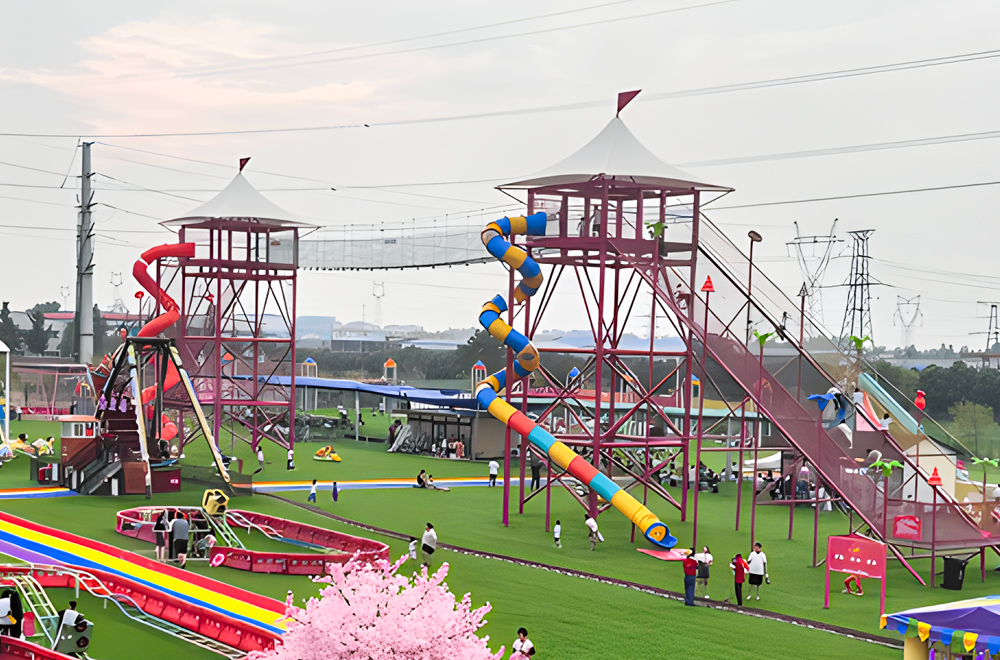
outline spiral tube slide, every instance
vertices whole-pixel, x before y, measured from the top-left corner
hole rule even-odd
[[[646,507],[567,446],[498,396],[507,386],[506,369],[502,369],[478,384],[476,390],[476,399],[490,414],[546,453],[551,460],[597,493],[633,522],[653,544],[668,549],[677,545],[677,539],[670,535],[668,527]],[[503,218],[486,226],[481,236],[484,245],[491,255],[518,271],[523,278],[514,292],[515,302],[521,303],[536,293],[544,280],[540,267],[524,250],[512,245],[507,238],[513,235],[540,236],[546,234],[546,213],[537,213],[526,217]],[[529,376],[539,365],[539,354],[528,338],[504,322],[500,315],[508,309],[504,296],[498,295],[483,306],[479,319],[482,326],[493,336],[515,352],[513,367],[517,379]]]
[[[133,276],[160,304],[165,311],[143,326],[138,333],[138,337],[155,337],[174,324],[180,319],[179,306],[147,273],[148,266],[163,257],[193,257],[195,253],[195,243],[180,243],[178,244],[166,244],[154,247],[143,253],[133,266]],[[172,363],[168,363],[164,386],[164,391],[168,390],[180,382],[180,375]],[[144,388],[141,396],[143,405],[155,398],[156,386]]]

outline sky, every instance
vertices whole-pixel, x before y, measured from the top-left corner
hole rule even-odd
[[[644,90],[621,115],[634,134],[661,159],[736,191],[705,210],[741,247],[750,228],[764,236],[754,256],[767,275],[794,297],[803,279],[789,246],[797,222],[803,235],[827,234],[834,218],[841,238],[850,230],[871,229],[872,314],[876,343],[892,347],[901,342],[896,299],[920,297],[922,320],[911,332],[920,348],[985,345],[990,301],[1000,299],[994,255],[1000,175],[997,125],[1000,4],[986,0],[804,2],[800,0],[563,0],[548,2],[316,2],[28,3],[0,0],[0,297],[17,310],[51,299],[72,307],[81,140],[92,141],[97,239],[94,299],[104,309],[115,303],[114,273],[122,273],[121,300],[134,308],[131,266],[143,249],[177,239],[158,225],[208,199],[233,177],[240,157],[252,156],[245,176],[272,201],[320,226],[316,237],[345,226],[418,220],[480,223],[520,209],[493,186],[540,170],[581,147],[612,118],[618,91]],[[480,304],[505,287],[506,273],[492,263],[451,270],[300,273],[299,313],[373,321],[375,282],[384,283],[381,324],[417,324],[433,330],[474,326]],[[850,240],[837,244],[824,283],[824,322],[839,330],[850,260]],[[568,291],[560,293],[562,329],[588,327]],[[815,76],[861,69],[864,75]]]

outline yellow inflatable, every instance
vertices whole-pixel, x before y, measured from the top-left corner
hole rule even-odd
[[[332,446],[324,446],[315,453],[313,458],[318,461],[339,462],[342,460],[333,448]]]

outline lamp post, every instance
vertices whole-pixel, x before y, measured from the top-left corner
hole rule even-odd
[[[693,504],[693,518],[692,547],[697,547],[698,515],[698,504],[700,488],[700,460],[703,436],[704,389],[707,378],[706,371],[709,313],[709,302],[710,294],[715,290],[711,278],[707,277],[701,289],[705,294],[705,310],[702,341],[703,343],[701,355],[701,369],[699,393],[698,427],[696,437],[695,486]]]
[[[754,541],[755,511],[757,495],[757,440],[760,421],[760,391],[758,391],[757,404],[755,405],[756,423],[753,446],[754,462],[754,471],[752,475],[751,543]],[[747,321],[746,325],[747,339],[748,344],[751,326],[752,290],[753,258],[754,244],[762,241],[762,236],[757,232],[752,230],[747,233],[750,240],[747,291]],[[736,528],[739,529],[740,509],[742,497],[743,462],[743,452],[746,436],[746,396],[741,409],[741,445],[739,471],[739,481],[736,520]],[[763,344],[761,344],[761,362],[763,351]]]

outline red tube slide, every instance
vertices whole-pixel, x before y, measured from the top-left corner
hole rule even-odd
[[[143,326],[138,333],[138,337],[155,337],[178,321],[180,317],[179,306],[148,274],[147,267],[161,257],[195,257],[195,243],[180,243],[178,244],[164,244],[145,251],[133,266],[133,276],[146,291],[157,300],[165,311]],[[169,362],[163,390],[168,390],[180,382],[180,376],[173,364]],[[156,394],[156,385],[144,389],[142,393],[142,403],[145,404],[154,399]]]

